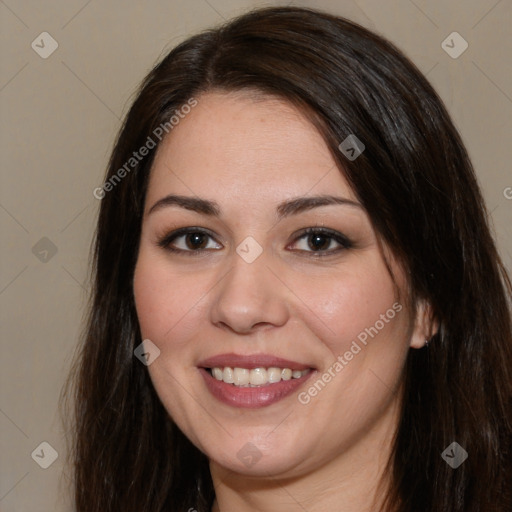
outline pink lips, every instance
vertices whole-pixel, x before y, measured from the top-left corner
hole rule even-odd
[[[268,406],[277,402],[294,392],[316,372],[313,370],[300,378],[254,387],[240,387],[217,380],[211,375],[207,369],[215,367],[237,367],[251,369],[261,367],[267,368],[272,367],[289,368],[293,370],[307,370],[311,366],[273,356],[262,354],[243,356],[232,354],[223,354],[206,359],[198,364],[199,370],[210,393],[220,401],[233,407],[246,408],[258,408]]]

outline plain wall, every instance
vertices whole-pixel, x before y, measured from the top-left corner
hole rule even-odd
[[[245,0],[174,0],[141,1],[57,0],[46,1],[8,0],[0,3],[1,30],[0,89],[2,182],[0,204],[0,221],[4,248],[0,276],[0,303],[3,335],[0,375],[0,509],[4,512],[26,511],[61,512],[73,510],[68,496],[63,429],[58,416],[58,400],[79,335],[85,305],[88,258],[99,203],[92,191],[100,186],[114,138],[140,80],[167,51],[189,35],[259,5],[301,5],[320,8],[352,19],[392,40],[421,68],[444,100],[472,158],[494,223],[499,247],[508,268],[512,269],[512,174],[509,167],[512,160],[512,41],[510,35],[512,4],[507,0],[395,0],[260,2]],[[452,59],[440,45],[455,30],[470,45],[462,55]],[[47,31],[59,46],[47,59],[38,54],[50,51],[52,42],[40,33]],[[51,460],[51,449],[41,443],[48,442],[59,455],[46,470],[37,463]]]

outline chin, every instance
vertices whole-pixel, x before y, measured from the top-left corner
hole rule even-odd
[[[225,449],[218,445],[207,451],[210,461],[226,469],[245,476],[264,477],[291,476],[298,476],[300,472],[299,468],[305,467],[301,462],[307,456],[297,453],[297,443],[291,443],[295,448],[289,446],[281,439],[276,439],[272,442],[256,437],[244,436],[243,440],[233,439]]]

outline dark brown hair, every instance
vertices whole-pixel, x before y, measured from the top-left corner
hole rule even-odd
[[[388,509],[400,512],[503,512],[512,510],[512,418],[512,344],[510,302],[511,286],[490,233],[485,206],[466,150],[439,97],[416,67],[386,40],[350,21],[314,10],[282,7],[256,10],[215,29],[191,37],[170,52],[146,77],[121,129],[111,157],[106,180],[111,179],[158,128],[193,97],[199,101],[203,92],[253,90],[292,102],[311,117],[368,214],[377,233],[407,271],[413,305],[420,299],[429,302],[440,328],[426,349],[410,350],[406,364],[401,417],[389,466],[393,482],[388,494]],[[206,456],[188,441],[169,417],[152,386],[147,370],[132,353],[141,342],[132,289],[147,182],[157,145],[102,197],[94,249],[93,288],[87,325],[65,396],[74,401],[71,451],[77,512],[158,512],[209,511],[215,496]],[[453,470],[440,455],[455,440],[469,453],[467,461]],[[351,133],[365,144],[365,152],[351,162],[337,147]]]

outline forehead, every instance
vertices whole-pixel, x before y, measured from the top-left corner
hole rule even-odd
[[[211,92],[197,97],[197,104],[172,130],[160,145],[153,164],[147,196],[156,199],[159,192],[175,192],[219,197],[223,194],[243,201],[258,196],[277,201],[283,197],[305,195],[309,193],[326,194],[336,191],[351,199],[355,198],[322,137],[314,125],[291,103],[281,99],[244,92],[229,93]]]

